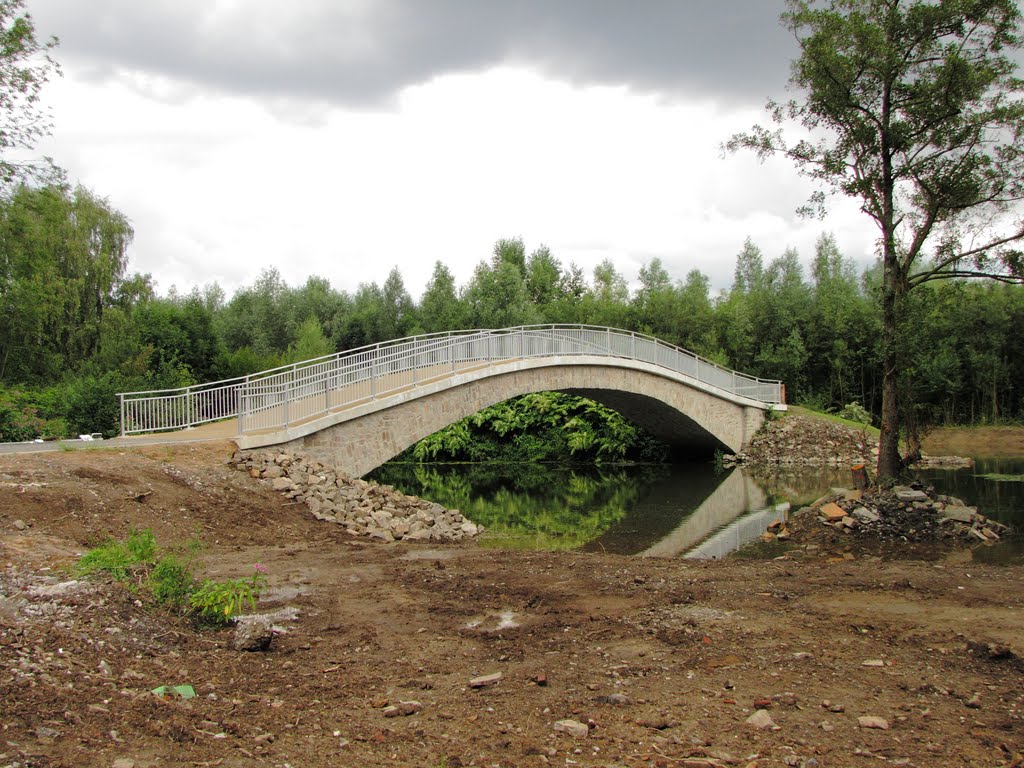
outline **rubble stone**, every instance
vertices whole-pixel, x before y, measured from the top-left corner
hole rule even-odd
[[[236,452],[231,463],[238,469],[267,482],[271,488],[291,499],[304,502],[316,519],[341,525],[352,535],[370,537],[386,542],[398,540],[456,542],[472,538],[483,532],[483,527],[467,519],[457,510],[449,510],[438,504],[406,495],[390,487],[350,478],[332,468],[297,453],[244,452]]]

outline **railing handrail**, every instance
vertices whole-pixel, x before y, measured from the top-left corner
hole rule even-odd
[[[781,383],[779,379],[764,379],[728,368],[698,354],[645,333],[612,327],[583,324],[534,324],[495,329],[476,329],[445,331],[404,337],[370,344],[276,367],[232,378],[166,389],[135,391],[117,393],[117,396],[177,393],[200,389],[212,389],[219,385],[232,384],[263,377],[278,372],[311,365],[316,363],[355,355],[361,352],[397,345],[403,342],[445,337],[507,333],[516,331],[572,329],[606,331],[628,335],[648,340],[682,353],[727,373],[735,373],[747,379],[766,384]]]
[[[475,329],[437,332],[378,342],[229,379],[176,388],[117,393],[121,404],[122,434],[178,428],[237,416],[241,422],[249,402],[253,415],[281,405],[286,411],[289,401],[313,396],[308,387],[324,385],[324,393],[330,392],[328,379],[333,376],[336,386],[341,379],[367,369],[368,376],[354,380],[371,382],[371,396],[378,396],[373,384],[379,376],[411,373],[414,383],[423,355],[447,353],[445,364],[455,369],[460,346],[466,345],[466,360],[495,362],[511,360],[523,355],[524,341],[520,341],[518,355],[509,350],[495,352],[493,346],[481,352],[468,346],[478,341],[517,335],[522,339],[546,339],[556,345],[570,345],[576,349],[553,349],[540,355],[580,355],[579,347],[588,347],[594,355],[638,360],[666,368],[740,396],[739,383],[751,398],[767,403],[783,402],[783,385],[778,379],[765,379],[729,369],[688,350],[641,332],[584,324],[535,324],[496,329]],[[648,343],[694,362],[690,364],[664,362],[657,352],[652,360],[636,356],[637,342]],[[749,390],[763,385],[778,390],[768,398],[749,395]],[[616,350],[611,338],[630,338],[629,351]],[[133,421],[146,421],[142,426],[124,424],[129,410]],[[732,386],[724,386],[720,376],[732,379]],[[709,376],[704,367],[721,375]],[[264,398],[252,406],[253,397]],[[526,356],[537,357],[535,351]]]

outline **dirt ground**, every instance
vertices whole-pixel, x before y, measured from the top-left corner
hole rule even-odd
[[[700,562],[570,553],[533,553],[357,540],[224,463],[232,447],[220,444],[129,451],[103,450],[0,456],[0,766],[428,766],[875,766],[1010,766],[1024,753],[1023,567],[982,566],[954,556],[940,562],[882,560],[848,538],[810,544],[783,559]],[[265,653],[231,651],[231,632],[203,630],[150,604],[144,595],[102,579],[76,583],[67,569],[88,546],[147,526],[164,546],[200,539],[199,574],[220,577],[248,575],[256,561],[268,566],[271,589],[260,610],[291,606],[300,611]],[[149,692],[158,685],[194,685],[196,698],[164,700]],[[415,700],[423,706],[410,716],[385,717],[384,706]],[[578,737],[553,729],[566,718],[591,726]],[[776,726],[760,730],[745,720],[763,708]],[[472,689],[470,679],[501,672],[498,682]],[[859,717],[883,718],[888,729],[862,727]]]

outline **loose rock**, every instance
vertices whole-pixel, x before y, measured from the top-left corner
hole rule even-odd
[[[238,651],[258,652],[268,650],[273,640],[274,635],[272,623],[269,618],[260,616],[240,617],[238,621],[232,641],[232,647]]]
[[[746,723],[762,730],[774,729],[778,727],[774,722],[766,709],[759,709],[746,719]]]
[[[554,722],[553,729],[556,731],[563,732],[577,738],[582,737],[586,737],[589,733],[589,728],[587,725],[571,719],[566,719]]]

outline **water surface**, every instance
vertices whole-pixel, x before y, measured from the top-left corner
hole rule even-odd
[[[753,476],[740,469],[718,471],[709,463],[695,464],[591,467],[543,464],[385,464],[367,477],[457,510],[488,529],[480,544],[489,547],[546,550],[575,549],[647,556],[721,557],[759,536],[774,519],[817,499],[833,487],[851,487],[850,470],[800,467]],[[972,469],[948,470],[933,469],[920,473],[922,479],[944,492],[980,508],[983,514],[1008,525],[1024,529],[1024,459],[982,459]],[[1024,560],[1024,548],[1017,539],[979,553],[979,558],[994,560]]]

